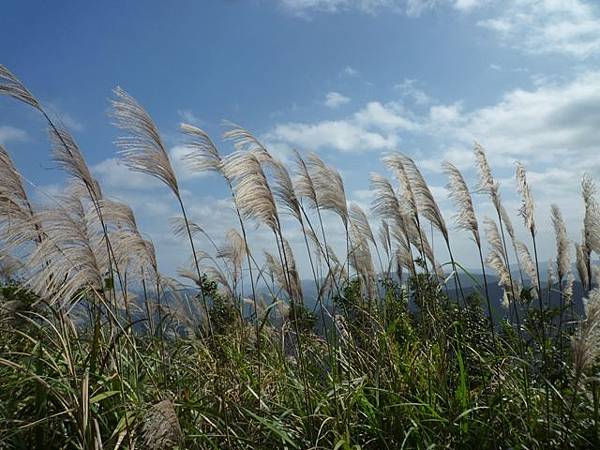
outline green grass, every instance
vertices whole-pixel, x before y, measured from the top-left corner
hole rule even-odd
[[[235,315],[221,315],[220,332],[213,340],[207,336],[183,337],[166,327],[162,339],[142,333],[109,333],[110,323],[103,324],[96,339],[89,327],[75,326],[52,307],[21,308],[20,312],[3,321],[1,331],[0,378],[3,388],[0,395],[0,435],[4,448],[93,448],[101,442],[105,448],[129,448],[142,440],[142,424],[149,408],[165,398],[173,401],[181,429],[180,448],[373,448],[519,448],[594,447],[598,441],[594,399],[598,396],[596,383],[577,387],[567,356],[559,357],[556,337],[549,340],[547,349],[556,357],[551,366],[541,367],[541,355],[533,340],[528,340],[524,357],[519,354],[519,337],[507,323],[499,334],[494,349],[486,317],[474,298],[467,309],[460,309],[427,282],[428,315],[407,310],[406,293],[392,285],[387,300],[368,315],[363,300],[351,295],[352,285],[339,309],[346,325],[331,357],[326,340],[309,329],[302,330],[304,364],[281,342],[294,336],[268,324],[261,331],[262,348],[259,356],[251,323],[241,324]],[[545,398],[546,386],[551,396],[548,410]]]

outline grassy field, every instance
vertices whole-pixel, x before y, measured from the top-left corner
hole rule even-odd
[[[117,143],[123,165],[164,182],[182,213],[173,220],[173,232],[189,246],[190,266],[176,280],[160,274],[153,245],[140,231],[130,207],[105,197],[69,131],[52,120],[36,98],[9,70],[0,65],[0,94],[29,105],[47,120],[54,159],[69,177],[64,194],[45,205],[34,205],[6,149],[0,147],[0,449],[216,449],[599,448],[598,355],[600,351],[600,301],[591,254],[600,252],[600,212],[592,179],[584,177],[581,191],[585,210],[582,243],[569,242],[560,210],[554,205],[549,213],[555,229],[556,253],[548,274],[540,274],[534,203],[524,166],[516,165],[516,188],[523,201],[520,216],[530,239],[518,242],[482,146],[474,145],[480,184],[469,188],[456,166],[443,164],[457,215],[447,223],[417,165],[406,155],[394,153],[382,159],[393,178],[370,175],[374,201],[370,212],[347,202],[342,177],[315,154],[297,155],[290,166],[278,161],[250,132],[231,124],[223,137],[234,144],[236,151],[222,156],[206,133],[191,125],[181,125],[191,151],[186,161],[190,170],[218,172],[230,189],[238,227],[219,236],[208,236],[199,224],[189,222],[182,193],[160,134],[148,113],[123,90],[115,89],[111,115],[123,135]],[[470,234],[480,273],[470,274],[453,258],[451,228]],[[335,252],[322,213],[337,215],[345,231],[345,250]],[[307,252],[315,296],[305,295],[293,252]],[[291,249],[281,225],[283,215],[294,218],[303,238],[303,247]],[[475,191],[490,198],[496,217],[478,221],[471,195]],[[255,247],[246,230],[257,226],[272,237],[274,252]],[[504,314],[491,316],[491,277],[502,286]],[[427,237],[432,226],[442,238],[443,256],[436,255]],[[574,308],[574,282],[584,293],[584,314]]]

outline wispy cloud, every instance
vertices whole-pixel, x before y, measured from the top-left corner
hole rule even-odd
[[[22,141],[27,139],[27,133],[21,129],[6,125],[2,125],[0,128],[0,144],[5,144],[12,141]]]
[[[394,89],[398,90],[403,97],[409,98],[415,103],[419,105],[424,105],[432,102],[431,98],[425,91],[420,88],[417,80],[411,79],[404,79],[402,82],[395,85]]]
[[[564,54],[580,58],[600,53],[600,13],[598,5],[582,0],[510,0],[505,3],[498,13],[479,21],[479,25],[496,33],[506,45],[532,53],[547,53]]]
[[[342,76],[352,77],[356,77],[360,75],[359,71],[351,66],[346,66],[341,70],[339,75]]]
[[[200,118],[192,111],[188,109],[181,109],[183,110],[178,110],[177,113],[179,117],[183,122],[194,125],[200,126],[204,124],[204,121]]]
[[[51,117],[64,126],[71,132],[80,132],[84,131],[85,127],[83,123],[77,118],[68,112],[64,110],[64,108],[57,103],[59,102],[54,102],[47,105]]]
[[[330,13],[353,9],[369,13],[374,12],[383,7],[397,7],[405,1],[401,0],[279,0],[283,7],[295,13],[304,13],[313,11],[330,12]]]
[[[350,102],[350,98],[343,95],[338,92],[332,91],[326,94],[324,102],[324,105],[328,107],[333,109],[337,108],[342,105],[346,104]]]
[[[583,58],[600,53],[600,6],[591,0],[508,0],[500,2],[489,0],[279,0],[285,9],[299,15],[305,15],[312,12],[335,13],[352,10],[370,14],[387,11],[403,14],[410,17],[419,17],[431,10],[442,9],[468,14],[477,11],[478,15],[471,15],[478,25],[496,34],[502,43],[529,53],[545,54],[550,53],[567,55],[579,58]]]
[[[280,4],[286,9],[298,15],[305,15],[310,12],[320,12],[333,13],[350,10],[355,10],[370,14],[376,13],[382,10],[389,10],[405,14],[412,17],[417,17],[427,11],[440,6],[448,6],[460,11],[467,12],[486,4],[491,0],[279,0]]]

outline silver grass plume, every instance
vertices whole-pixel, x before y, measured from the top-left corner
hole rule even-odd
[[[164,183],[179,197],[179,189],[177,180],[168,155],[157,128],[149,115],[137,101],[118,86],[114,91],[116,99],[111,101],[113,109],[112,115],[116,121],[114,125],[130,134],[117,139],[116,145],[120,148],[119,152],[125,165],[133,171],[147,174],[158,179]]]
[[[398,198],[389,180],[381,175],[374,173],[370,174],[370,188],[374,193],[373,199],[371,205],[371,211],[375,214],[382,218],[396,223],[400,225],[404,224],[404,218],[402,209]]]
[[[514,245],[515,240],[516,242],[516,237],[514,228],[512,224],[512,221],[510,217],[503,204],[500,204],[500,215],[502,222],[502,223]]]
[[[7,198],[13,201],[17,201],[25,205],[29,204],[29,200],[23,185],[21,176],[5,148],[0,143],[0,194],[3,198]]]
[[[585,290],[589,289],[590,285],[588,274],[589,274],[588,265],[585,246],[580,244],[575,243],[576,266],[579,278],[583,288]]]
[[[365,239],[369,241],[376,246],[376,241],[372,229],[370,225],[366,214],[360,206],[354,203],[350,207],[349,212],[349,216],[352,223],[358,233]]]
[[[92,226],[102,230],[103,223],[107,229],[111,243],[113,255],[120,270],[136,273],[143,278],[143,272],[158,278],[158,269],[154,246],[152,242],[144,238],[139,230],[133,210],[126,203],[102,197],[95,205],[91,205],[86,213],[86,221]]]
[[[234,229],[229,229],[226,234],[227,243],[224,246],[220,247],[216,257],[224,259],[228,261],[231,268],[231,272],[233,280],[234,292],[238,283],[238,282],[242,275],[242,269],[243,261],[246,256],[246,248],[244,238]]]
[[[574,292],[573,290],[575,278],[571,272],[568,272],[564,289],[563,290],[563,295],[564,301],[566,305],[570,305],[573,301],[574,296],[573,298]]]
[[[401,157],[401,155],[394,153],[395,154],[386,155],[382,160],[386,166],[390,168],[393,172],[400,185],[407,210],[408,213],[418,219],[418,207],[416,197],[413,190],[411,180]]]
[[[217,148],[206,132],[197,127],[183,123],[180,126],[180,130],[190,138],[185,146],[191,150],[184,158],[192,170],[200,172],[209,171],[220,172],[222,168],[222,159]]]
[[[137,222],[132,209],[125,203],[111,199],[103,198],[98,202],[98,206],[106,223],[111,224],[118,229],[125,228],[131,230],[138,230]],[[88,211],[89,220],[96,222],[100,225],[98,217],[92,210]]]
[[[426,236],[419,233],[418,229],[409,207],[401,203],[399,198],[396,194],[389,180],[377,174],[371,174],[370,189],[375,192],[374,198],[371,205],[371,209],[373,213],[395,224],[400,232],[393,233],[396,239],[403,235],[403,240],[408,244],[412,244],[431,260],[433,253],[427,241]]]
[[[375,293],[376,279],[375,270],[373,265],[371,252],[369,246],[369,239],[362,229],[360,229],[356,222],[351,220],[351,248],[350,263],[362,279],[363,283],[366,288],[366,292],[369,298],[373,298]]]
[[[592,251],[600,254],[600,208],[595,197],[596,193],[596,188],[594,183],[590,177],[585,173],[582,180],[582,194],[584,201],[585,208],[584,223],[585,243],[588,254]]]
[[[407,269],[411,272],[412,275],[416,275],[416,269],[411,250],[411,243],[404,230],[396,224],[392,224],[390,227],[392,237],[396,243],[395,255],[398,265]]]
[[[487,260],[488,265],[495,271],[499,279],[499,284],[504,290],[506,296],[512,297],[515,293],[520,291],[519,287],[514,282],[511,282],[511,277],[508,269],[504,261],[503,257],[496,249],[492,249],[488,255]]]
[[[391,239],[390,228],[389,224],[387,220],[383,219],[379,228],[378,238],[388,258],[391,256],[392,248]]]
[[[549,259],[547,265],[547,280],[548,290],[550,291],[553,287],[557,280],[556,276],[557,276],[555,269],[555,265],[552,260],[553,259]]]
[[[308,200],[311,207],[316,208],[318,204],[318,200],[317,195],[313,181],[306,163],[297,150],[294,150],[296,167],[296,173],[295,186],[296,192],[299,198]]]
[[[581,322],[575,335],[572,339],[573,361],[574,370],[576,374],[581,374],[593,366],[598,360],[600,356],[600,290],[594,289],[589,292],[588,297],[584,299],[584,303],[586,318]]]
[[[291,288],[288,284],[287,278],[285,274],[285,271],[281,263],[269,252],[265,251],[264,253],[265,261],[268,271],[279,287],[283,291],[287,293],[290,298],[292,298],[294,294]]]
[[[496,222],[488,217],[484,217],[484,226],[486,238],[488,243],[492,248],[494,252],[501,256],[506,265],[507,260],[507,256],[504,251],[504,245],[503,247],[501,236],[497,226]]]
[[[283,244],[283,251],[285,256],[284,261],[286,262],[288,275],[290,284],[290,295],[292,299],[297,300],[301,300],[303,297],[300,276],[296,264],[295,259],[292,248],[287,240],[282,238]]]
[[[402,263],[410,262],[408,266],[404,265],[413,273],[415,272],[414,264],[410,255],[411,231],[414,227],[414,222],[412,218],[403,216],[409,213],[403,209],[397,196],[389,180],[379,174],[373,173],[370,176],[370,188],[374,193],[373,199],[371,205],[371,211],[378,216],[385,220],[385,223],[389,225],[386,239],[389,239],[389,232],[391,228],[391,234],[398,243],[403,253]],[[416,236],[416,248],[421,248],[418,236]],[[388,247],[391,249],[391,241]]]
[[[29,105],[41,111],[41,106],[28,89],[4,66],[0,64],[0,95],[6,95]]]
[[[478,223],[474,208],[471,194],[462,174],[457,167],[449,162],[444,162],[442,166],[449,180],[447,186],[449,193],[449,198],[453,200],[458,209],[456,217],[456,222],[459,228],[467,231],[471,233],[478,247],[481,247],[481,242]]]
[[[395,154],[386,155],[382,160],[394,173],[400,184],[402,192],[401,210],[405,217],[404,222],[409,240],[431,264],[434,270],[439,277],[443,278],[443,272],[435,260],[433,252],[429,244],[425,233],[422,232],[419,217],[419,206],[413,185],[413,181],[409,172],[406,166],[406,161],[401,154],[393,153]]]
[[[141,431],[141,447],[148,450],[164,450],[173,448],[181,444],[183,439],[183,435],[175,409],[172,401],[167,399],[160,402],[149,408],[145,415]]]
[[[7,151],[0,144],[0,248],[2,247],[8,252],[28,242],[41,241],[43,237],[41,226],[22,183],[20,174],[14,165]]]
[[[184,217],[178,216],[169,219],[171,230],[175,236],[180,237],[184,236],[187,232],[186,221]],[[199,234],[205,234],[205,231],[198,223],[188,220],[187,224],[193,237]]]
[[[500,215],[501,224],[506,231],[510,239],[514,253],[521,280],[523,283],[523,277],[522,272],[521,261],[518,250],[517,245],[517,240],[511,218],[510,217],[503,204],[499,200],[498,206],[499,210],[498,211],[499,217]],[[508,257],[508,253],[506,256]]]
[[[264,146],[252,133],[238,125],[225,120],[224,125],[230,129],[223,134],[224,139],[233,142],[237,151],[244,151],[261,154],[268,154],[267,150]]]
[[[517,190],[521,195],[522,201],[522,205],[518,213],[523,217],[526,227],[533,236],[536,232],[534,213],[534,203],[530,187],[527,181],[525,166],[519,162],[516,165],[516,172]]]
[[[61,199],[61,207],[57,209],[50,209],[39,211],[46,237],[36,249],[28,262],[34,273],[28,283],[34,292],[47,299],[52,303],[59,300],[66,302],[76,300],[75,294],[83,289],[91,289],[97,293],[103,290],[104,275],[108,269],[108,256],[106,248],[103,244],[103,235],[95,231],[86,220],[86,216],[80,198],[71,194]]]
[[[539,295],[542,293],[537,292],[539,286],[537,272],[535,264],[527,247],[523,242],[518,241],[515,243],[519,255],[523,264],[523,268],[525,272],[529,278],[531,282],[535,292]]]
[[[99,185],[92,175],[78,146],[71,134],[66,129],[58,127],[56,128],[50,127],[50,138],[53,149],[53,158],[60,168],[82,183],[88,191],[92,201],[96,202],[102,198],[102,193]]]
[[[492,174],[491,169],[486,156],[484,148],[480,144],[476,142],[474,146],[474,152],[478,166],[479,176],[479,180],[478,191],[490,195],[492,202],[497,210],[500,211],[500,205],[499,186]]]
[[[551,207],[551,211],[552,221],[555,233],[556,245],[556,260],[559,284],[563,279],[570,270],[571,264],[569,250],[569,239],[568,241],[566,226],[561,211],[557,205],[553,204]]]
[[[279,200],[280,204],[284,206],[284,211],[290,214],[302,224],[303,222],[301,207],[291,178],[285,166],[281,161],[272,158],[268,161],[268,165],[271,169],[274,181],[272,189],[273,195]]]
[[[340,217],[345,227],[348,227],[348,212],[344,184],[341,176],[335,168],[329,166],[314,153],[309,153],[307,164],[311,174],[313,183],[317,196],[320,208],[333,211]]]
[[[403,246],[401,245],[396,248],[395,253],[396,262],[397,266],[401,268],[406,268],[410,272],[412,276],[416,276],[416,269],[413,260],[409,251]]]
[[[443,236],[446,242],[449,238],[448,231],[444,219],[437,203],[426,181],[418,168],[412,159],[405,155],[397,154],[389,156],[393,159],[397,158],[398,163],[404,167],[408,175],[411,186],[412,185],[416,200],[419,213],[433,224]]]
[[[145,275],[150,275],[154,277],[158,277],[158,272],[156,256],[153,243],[146,239],[144,239],[140,233],[134,230],[118,230],[110,234],[111,242],[114,248],[114,257],[119,268],[124,272],[136,274],[141,280]]]
[[[225,158],[223,168],[223,172],[228,179],[232,181],[232,187],[237,205],[243,218],[250,220],[256,220],[266,225],[275,232],[277,232],[278,220],[277,211],[274,198],[260,163],[256,156],[252,153],[236,151]]]

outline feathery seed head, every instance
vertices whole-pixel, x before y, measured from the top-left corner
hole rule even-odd
[[[216,147],[213,142],[205,131],[192,125],[181,123],[180,129],[189,139],[185,146],[192,151],[183,158],[189,165],[190,169],[199,172],[211,171],[220,172],[222,165],[222,159]]]
[[[477,218],[475,213],[471,195],[467,185],[459,169],[449,162],[444,162],[442,166],[449,179],[447,187],[449,194],[449,198],[453,200],[459,210],[456,216],[456,221],[459,228],[470,231],[477,245],[481,246],[480,236]]]
[[[115,126],[129,133],[116,141],[120,154],[125,165],[134,171],[147,174],[160,180],[168,186],[176,196],[179,196],[179,189],[177,180],[168,155],[157,128],[150,116],[137,101],[121,88],[114,88],[115,99],[111,101],[113,110],[111,114],[115,121]]]
[[[586,317],[580,324],[576,334],[572,339],[573,361],[574,370],[576,374],[581,374],[594,365],[598,360],[600,356],[600,289],[593,289],[584,300],[584,304]]]
[[[555,233],[556,245],[556,260],[559,282],[561,282],[564,276],[569,272],[571,263],[570,261],[569,248],[569,241],[567,235],[566,226],[561,211],[557,205],[553,204],[551,208],[552,221]]]
[[[534,203],[529,184],[527,183],[525,167],[519,161],[516,165],[516,174],[517,188],[522,198],[522,205],[519,211],[519,213],[523,218],[527,229],[534,235],[536,231],[534,215]]]
[[[4,66],[0,64],[0,95],[6,95],[29,105],[41,111],[41,107],[39,103],[27,88],[21,83],[19,79]]]

